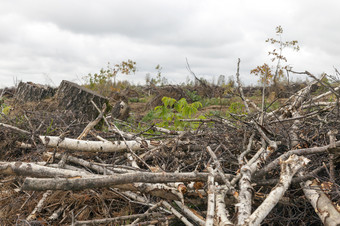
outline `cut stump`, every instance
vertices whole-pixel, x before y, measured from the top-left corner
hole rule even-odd
[[[67,110],[71,110],[78,116],[84,117],[89,120],[93,120],[97,117],[99,113],[98,111],[91,102],[91,99],[96,104],[98,108],[102,109],[105,102],[109,107],[109,100],[106,98],[96,93],[91,90],[69,81],[63,80],[60,85],[55,96],[58,102],[59,107],[61,107]]]
[[[15,96],[17,100],[22,101],[40,101],[43,99],[51,97],[55,94],[55,89],[51,87],[45,85],[37,84],[30,82],[24,83],[26,82],[20,82],[17,89]]]
[[[119,101],[114,105],[112,110],[111,112],[113,117],[118,119],[126,121],[129,116],[130,110],[130,109],[129,105],[125,102],[123,101]]]

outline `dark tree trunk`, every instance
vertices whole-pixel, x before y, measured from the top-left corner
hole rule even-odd
[[[97,117],[99,113],[98,111],[91,102],[91,99],[101,110],[105,102],[109,107],[109,100],[106,98],[98,94],[91,90],[74,83],[64,80],[63,80],[60,85],[57,91],[56,96],[58,102],[58,106],[68,110],[72,110],[77,116],[82,116],[89,120],[93,120]],[[108,107],[107,111],[112,110]]]
[[[55,94],[55,89],[52,88],[48,86],[39,84],[35,84],[31,82],[23,83],[25,82],[20,82],[17,89],[16,94],[15,96],[17,100],[22,101],[39,101],[46,98],[51,97]]]

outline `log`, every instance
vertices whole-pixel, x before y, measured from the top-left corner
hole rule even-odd
[[[108,105],[107,113],[110,109],[109,100],[106,98],[98,94],[91,90],[69,81],[63,80],[60,85],[55,96],[58,102],[58,106],[63,108],[67,110],[70,110],[75,113],[77,117],[83,117],[88,120],[94,120],[99,114],[95,107],[91,103],[91,99],[101,110],[104,104]]]
[[[26,178],[22,186],[22,190],[34,190],[38,191],[49,190],[81,190],[91,188],[99,188],[108,187],[125,184],[136,183],[140,182],[143,183],[160,183],[181,182],[202,181],[206,181],[208,177],[208,173],[195,172],[173,173],[165,173],[135,172],[136,173],[116,174],[107,176],[88,178],[78,178],[73,179],[61,178],[53,178],[48,179],[46,178],[42,179],[27,177]],[[218,174],[215,178],[218,183],[222,180]]]
[[[22,101],[40,101],[46,98],[52,97],[55,93],[55,89],[51,87],[45,85],[37,84],[30,82],[24,83],[26,82],[20,82],[17,89],[15,96],[16,99]]]
[[[310,181],[303,182],[302,181],[301,186],[306,197],[311,204],[314,208],[315,211],[324,225],[339,225],[340,223],[340,213],[332,202],[315,180],[312,181],[308,180]]]
[[[253,225],[259,225],[279,201],[289,187],[291,183],[293,177],[299,170],[307,165],[311,161],[303,156],[292,155],[285,161],[280,162],[281,170],[280,178],[280,182],[274,187],[267,197],[257,209],[245,220],[245,224],[241,224],[246,226]]]
[[[84,172],[65,169],[54,168],[46,166],[39,165],[34,163],[16,162],[0,162],[0,175],[6,175],[27,176],[38,177],[42,178],[67,177],[67,178],[72,177],[100,177],[100,175],[96,175],[89,173],[84,173]]]
[[[147,148],[152,148],[156,147],[155,142],[149,141],[151,140],[135,141],[134,140],[125,142],[119,141],[96,141],[80,140],[68,138],[62,138],[54,136],[39,136],[42,143],[48,147],[55,147],[64,148],[68,150],[74,151],[93,152],[113,152],[124,151],[129,147],[133,151],[145,150]]]

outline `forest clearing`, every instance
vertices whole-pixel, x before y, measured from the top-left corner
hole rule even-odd
[[[63,81],[57,89],[32,83],[21,83],[15,88],[2,90],[1,99],[2,112],[0,118],[0,190],[0,224],[5,225],[205,225],[317,225],[340,225],[339,172],[339,85],[324,76],[311,82],[273,88],[242,87],[237,73],[237,81],[224,87],[209,84],[196,78],[196,85],[180,86],[171,85],[157,86],[153,84],[141,87],[129,86],[105,96],[71,82]]]

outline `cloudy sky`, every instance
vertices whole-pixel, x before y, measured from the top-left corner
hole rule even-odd
[[[274,48],[264,41],[270,37],[275,37],[275,27],[280,25],[284,28],[283,40],[298,40],[301,49],[298,53],[288,49],[284,51],[289,63],[297,71],[307,70],[316,75],[323,72],[334,74],[333,66],[340,69],[340,1],[336,0],[315,1],[307,0],[288,0],[284,1],[266,0],[167,0],[25,0],[0,0],[0,87],[11,86],[17,81],[29,81],[56,86],[64,79],[83,84],[82,76],[97,72],[109,62],[114,64],[130,58],[137,63],[137,74],[127,76],[119,75],[117,79],[127,79],[136,83],[144,83],[146,74],[156,75],[155,65],[162,65],[162,74],[172,83],[185,82],[187,77],[192,78],[186,68],[186,57],[192,69],[199,77],[203,77],[211,81],[222,74],[228,76],[235,75],[237,59],[241,57],[241,73],[243,82],[247,84],[256,83],[257,79],[249,73],[251,69],[266,62],[271,63],[267,52]]]

